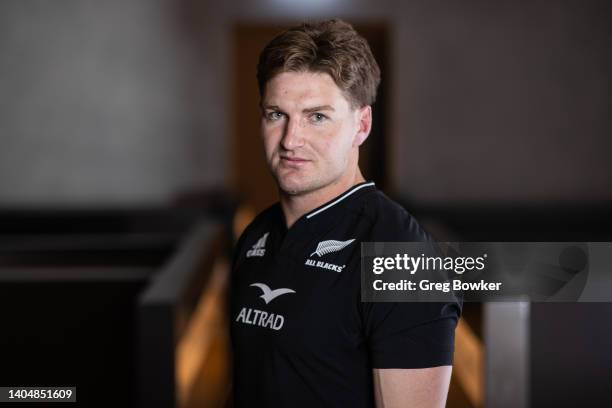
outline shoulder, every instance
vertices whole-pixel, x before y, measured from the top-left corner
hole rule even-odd
[[[252,236],[254,237],[263,234],[269,230],[270,226],[280,210],[280,204],[277,202],[259,213],[246,227],[237,241],[236,248],[237,249],[247,240]]]
[[[367,237],[372,241],[386,242],[407,241],[433,241],[430,235],[418,222],[415,217],[406,210],[403,206],[391,199],[379,189],[369,194],[363,209],[363,213],[369,220],[371,224],[371,236]]]
[[[252,244],[263,237],[263,235],[270,231],[270,227],[274,221],[274,217],[278,216],[278,211],[280,211],[279,203],[275,203],[258,214],[247,226],[241,234],[233,248],[233,257],[232,264],[235,265],[238,261],[245,245]]]

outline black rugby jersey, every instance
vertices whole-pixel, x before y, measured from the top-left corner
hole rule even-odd
[[[453,303],[361,303],[360,243],[375,241],[424,241],[432,239],[405,210],[376,188],[373,182],[364,182],[356,185],[337,197],[301,217],[288,230],[279,202],[263,211],[246,229],[239,240],[234,254],[230,286],[230,324],[233,358],[234,407],[374,407],[372,368],[423,368],[452,364],[455,327],[461,312],[460,305]]]

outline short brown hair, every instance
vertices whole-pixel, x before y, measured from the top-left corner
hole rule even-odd
[[[353,27],[348,23],[339,19],[333,19],[315,23],[305,23],[288,29],[271,40],[261,52],[257,68],[257,77],[260,95],[262,98],[267,82],[275,76],[283,72],[298,72],[305,71],[326,73],[330,75],[338,87],[343,91],[353,108],[371,105],[375,102],[377,89],[380,82],[380,70],[365,39],[355,31]]]

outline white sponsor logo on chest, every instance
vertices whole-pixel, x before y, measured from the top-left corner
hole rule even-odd
[[[284,321],[284,316],[252,308],[243,307],[236,318],[236,322],[268,328],[275,330],[279,330],[283,327]],[[267,304],[282,295],[296,293],[293,289],[285,288],[272,289],[266,284],[257,282],[249,285],[249,286],[258,288],[262,291],[262,295],[258,296]]]
[[[271,313],[265,311],[243,307],[236,319],[236,322],[241,322],[247,324],[263,327],[269,328],[275,330],[280,330],[284,323],[284,318],[282,315]]]

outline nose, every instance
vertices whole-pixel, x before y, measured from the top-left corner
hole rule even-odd
[[[293,150],[300,147],[304,145],[303,130],[301,125],[299,121],[291,118],[286,121],[286,126],[284,130],[284,134],[281,143],[284,149],[289,150]]]

